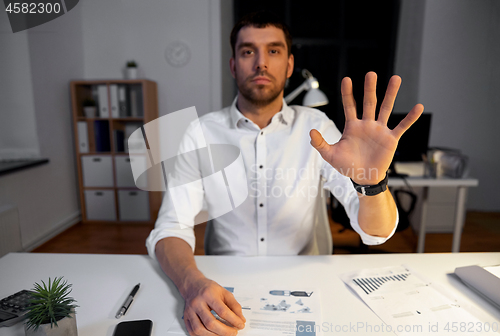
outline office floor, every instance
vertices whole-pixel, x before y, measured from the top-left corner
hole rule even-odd
[[[153,226],[146,225],[99,225],[79,223],[58,235],[33,251],[43,253],[86,253],[109,254],[146,254],[145,241]],[[359,236],[351,230],[341,232],[342,226],[331,221],[331,228],[335,254],[362,253],[410,253],[416,251],[417,241],[417,234],[410,228],[396,234],[383,245],[366,247],[360,245]],[[461,252],[500,252],[500,213],[468,212],[466,218],[461,244]],[[450,252],[452,243],[452,233],[428,233],[426,237],[425,252]],[[195,254],[203,254],[203,238],[205,225],[201,224],[195,227],[195,232],[197,239]]]

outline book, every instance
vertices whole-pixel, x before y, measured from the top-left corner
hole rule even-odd
[[[132,133],[136,131],[137,129],[142,127],[142,123],[138,122],[132,122],[126,124],[124,134],[125,152],[129,153],[128,144],[128,140]]]
[[[110,152],[111,148],[110,143],[109,124],[107,121],[99,120],[95,120],[94,123],[95,142],[96,152]]]
[[[114,138],[115,152],[125,152],[124,132],[125,131],[119,130],[114,130]]]

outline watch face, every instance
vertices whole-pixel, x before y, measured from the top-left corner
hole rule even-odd
[[[175,67],[182,67],[188,64],[190,60],[190,50],[188,46],[184,43],[180,41],[176,41],[167,45],[165,52],[165,58],[169,64]]]

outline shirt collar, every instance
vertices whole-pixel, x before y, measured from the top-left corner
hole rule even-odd
[[[294,117],[294,113],[293,109],[289,107],[286,103],[284,99],[283,100],[282,109],[272,117],[270,125],[277,122],[285,126],[290,125],[293,121]],[[237,96],[233,101],[233,102],[230,108],[230,113],[232,125],[234,128],[238,128],[238,124],[248,119],[239,111],[236,105],[237,103]]]

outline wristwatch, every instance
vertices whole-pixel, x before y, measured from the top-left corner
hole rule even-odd
[[[386,172],[385,178],[382,181],[375,185],[362,185],[358,184],[351,179],[351,181],[353,184],[357,192],[362,194],[365,196],[374,196],[385,191],[387,189],[388,175]]]

